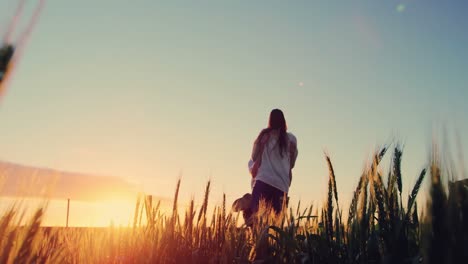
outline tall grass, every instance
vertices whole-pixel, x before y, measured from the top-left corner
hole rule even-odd
[[[259,212],[254,218],[252,227],[242,226],[238,215],[226,208],[226,198],[224,194],[222,204],[214,207],[213,212],[207,212],[211,183],[207,183],[201,206],[197,208],[193,198],[185,212],[178,212],[178,199],[181,181],[177,182],[174,197],[173,211],[167,216],[160,211],[160,202],[147,195],[140,195],[136,202],[133,226],[126,228],[50,228],[40,227],[45,208],[39,208],[24,225],[24,216],[17,206],[4,212],[0,220],[0,263],[312,263],[464,263],[468,256],[468,228],[467,224],[468,204],[468,189],[464,181],[446,183],[444,172],[449,171],[441,161],[440,153],[434,150],[428,167],[422,168],[404,206],[402,198],[403,186],[401,164],[403,151],[398,144],[391,151],[387,146],[377,150],[368,165],[357,180],[357,184],[349,206],[347,219],[343,219],[341,208],[345,208],[338,198],[337,179],[330,154],[324,157],[329,170],[327,198],[322,208],[315,208],[311,205],[301,208],[301,203],[284,209],[279,215],[275,215],[267,205],[261,204]],[[430,189],[427,202],[419,212],[416,198],[422,187],[428,170],[430,175]],[[385,170],[380,164],[388,152],[393,152],[390,167]],[[387,175],[386,181],[382,175]]]

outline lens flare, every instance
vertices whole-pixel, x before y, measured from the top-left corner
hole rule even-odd
[[[398,13],[403,13],[406,9],[406,5],[404,4],[401,4],[397,5],[396,9]]]

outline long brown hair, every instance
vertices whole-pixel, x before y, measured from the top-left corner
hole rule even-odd
[[[283,153],[286,151],[287,145],[287,126],[285,118],[283,112],[279,109],[273,109],[270,114],[268,126],[268,131],[274,130],[278,130],[279,134],[278,138],[279,150],[280,156],[283,157]]]

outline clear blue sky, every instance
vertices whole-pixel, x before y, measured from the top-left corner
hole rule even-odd
[[[298,137],[299,155],[290,192],[293,197],[321,201],[326,191],[327,168],[323,156],[323,149],[329,150],[335,166],[339,188],[344,199],[350,198],[366,158],[375,147],[396,137],[405,143],[403,167],[407,182],[411,183],[425,164],[434,126],[445,124],[459,132],[463,142],[467,141],[468,87],[468,32],[467,1],[409,0],[405,1],[140,1],[49,0],[0,106],[0,159],[30,165],[105,175],[119,176],[138,184],[146,191],[172,197],[177,177],[182,174],[182,192],[185,199],[193,195],[199,200],[206,181],[212,177],[214,202],[225,192],[230,199],[249,191],[249,176],[246,166],[254,138],[266,124],[269,111],[278,107],[284,110],[290,130]],[[1,31],[14,10],[14,0],[3,0],[0,4]]]

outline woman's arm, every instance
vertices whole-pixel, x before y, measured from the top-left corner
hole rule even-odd
[[[289,149],[290,165],[291,170],[293,167],[294,169],[295,164],[298,154],[297,144],[297,140],[294,136],[291,141],[290,139]]]
[[[269,137],[265,136],[269,130],[267,129],[263,129],[257,137],[257,138],[254,143],[251,157],[254,162],[262,155],[263,145],[265,144]]]
[[[292,169],[294,168],[298,153],[297,146],[297,141],[294,137],[294,140],[291,140],[289,146],[290,167],[289,173],[290,183],[289,185],[291,185],[292,181]]]

